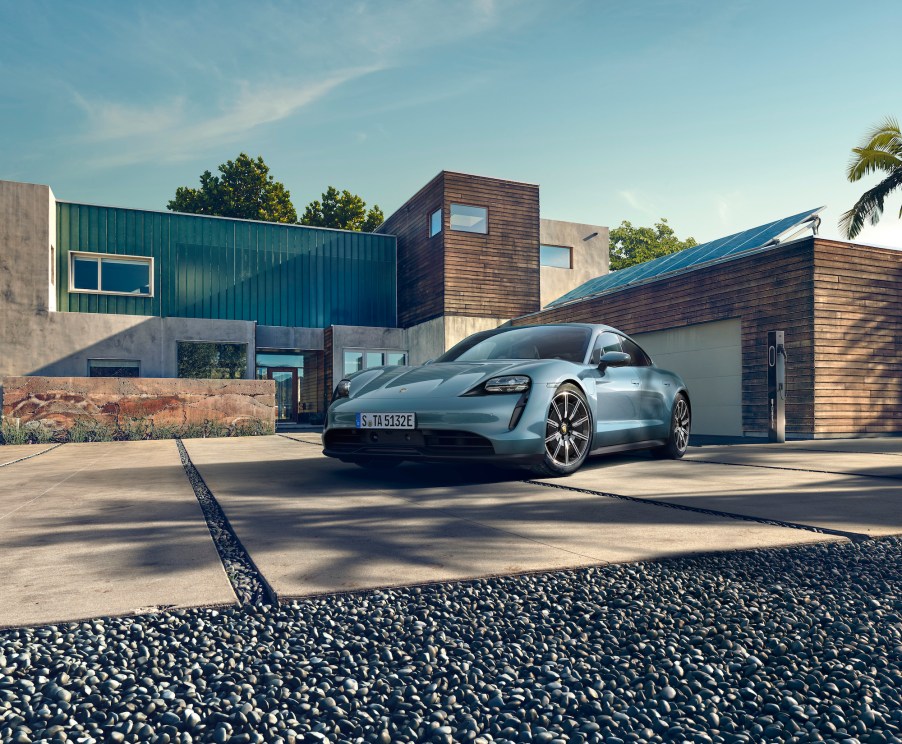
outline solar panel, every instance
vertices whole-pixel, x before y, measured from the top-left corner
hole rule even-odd
[[[824,208],[821,207],[781,219],[672,254],[628,267],[590,280],[549,304],[548,308],[607,292],[632,284],[650,281],[679,272],[686,271],[717,261],[727,259],[741,253],[764,248],[805,227]]]

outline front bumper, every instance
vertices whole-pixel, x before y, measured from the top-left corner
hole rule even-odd
[[[515,426],[510,427],[512,416],[520,398],[520,394],[506,394],[458,397],[448,400],[380,398],[374,399],[340,399],[330,406],[323,435],[324,455],[349,460],[384,456],[412,460],[499,460],[515,462],[536,461],[542,458],[547,403],[532,391]],[[413,412],[416,416],[416,428],[412,430],[356,429],[356,415],[361,412],[374,413]]]

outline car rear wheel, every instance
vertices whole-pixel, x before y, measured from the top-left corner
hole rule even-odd
[[[688,446],[691,424],[691,414],[688,401],[684,395],[680,394],[675,399],[672,411],[669,436],[666,444],[651,451],[654,456],[664,459],[679,459],[683,457]]]
[[[587,458],[591,448],[593,429],[592,418],[586,398],[580,389],[573,384],[565,383],[556,390],[549,406],[546,419],[543,461],[533,469],[537,474],[547,477],[556,477],[569,475],[581,467]]]

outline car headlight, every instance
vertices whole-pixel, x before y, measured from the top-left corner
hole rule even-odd
[[[334,401],[341,398],[347,398],[350,394],[350,380],[346,379],[342,379],[338,384],[335,389],[332,400]]]
[[[529,377],[524,375],[512,375],[510,376],[502,376],[489,379],[484,385],[485,392],[490,393],[502,393],[521,392],[526,390],[530,387],[531,381]]]

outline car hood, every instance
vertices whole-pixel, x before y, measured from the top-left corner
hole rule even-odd
[[[484,362],[451,362],[412,367],[385,367],[362,371],[351,376],[351,398],[365,397],[376,398],[395,397],[402,395],[407,398],[442,396],[459,396],[491,378],[503,375],[518,374],[528,375],[534,382],[543,382],[538,377],[549,362],[535,361],[510,361],[500,360]]]

